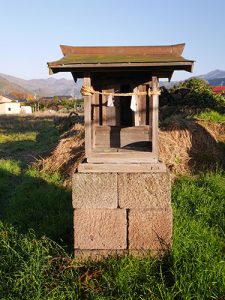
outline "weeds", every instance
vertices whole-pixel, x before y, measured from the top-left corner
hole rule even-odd
[[[130,256],[120,257],[112,256],[100,262],[88,262],[80,264],[70,254],[72,243],[72,223],[71,190],[64,188],[62,179],[58,173],[50,174],[40,171],[34,167],[25,165],[25,160],[11,152],[5,159],[0,159],[0,276],[1,280],[0,291],[0,299],[76,299],[154,299],[172,299],[225,299],[225,174],[221,172],[207,173],[192,177],[179,177],[173,185],[172,194],[174,222],[172,251],[162,257],[154,258],[148,256],[141,259]],[[41,124],[37,134],[42,135]],[[57,132],[54,128],[53,132],[57,140]],[[25,146],[23,154],[29,151]],[[50,125],[48,135],[52,134]],[[35,141],[39,149],[40,143]],[[43,145],[48,141],[42,141]]]
[[[225,121],[225,115],[216,111],[212,110],[206,110],[194,115],[194,118],[201,120],[209,121],[213,123],[224,123]]]

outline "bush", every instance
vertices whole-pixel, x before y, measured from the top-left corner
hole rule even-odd
[[[222,95],[216,94],[214,94],[209,84],[205,81],[198,78],[193,78],[184,81],[173,87],[170,92],[174,96],[179,93],[184,88],[187,92],[182,96],[180,100],[177,104],[180,104],[190,106],[205,108],[221,108],[225,109],[225,99]]]

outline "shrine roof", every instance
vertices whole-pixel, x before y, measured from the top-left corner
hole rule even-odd
[[[159,46],[123,46],[101,47],[77,47],[61,45],[60,46],[64,56],[59,60],[47,63],[51,73],[56,73],[62,71],[82,72],[87,71],[97,70],[101,71],[105,68],[135,68],[140,67],[144,68],[155,67],[161,68],[165,67],[169,67],[170,71],[179,70],[185,70],[191,72],[194,61],[185,59],[181,54],[182,54],[185,44],[177,44],[179,45]]]

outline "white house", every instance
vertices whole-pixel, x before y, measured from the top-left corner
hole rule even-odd
[[[20,103],[12,102],[8,102],[6,103],[0,103],[0,114],[19,114],[20,112]]]
[[[31,106],[21,106],[20,112],[23,113],[28,114],[32,114],[32,110]]]
[[[2,96],[0,96],[0,114],[19,114],[20,112],[20,103],[14,102],[10,99],[6,97]]]
[[[19,114],[21,113],[30,114],[32,113],[32,109],[31,106],[20,106],[22,105],[18,102],[15,102],[12,100],[6,97],[2,96],[0,96],[0,115],[3,114]]]

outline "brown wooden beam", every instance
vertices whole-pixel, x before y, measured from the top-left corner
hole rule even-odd
[[[92,96],[84,96],[84,106],[85,124],[85,154],[86,158],[91,154],[92,150],[92,129],[91,122],[92,124],[91,117],[91,108]],[[86,73],[84,79],[84,85],[87,86],[91,86],[91,81],[90,74],[88,73]]]
[[[152,151],[154,156],[158,158],[158,109],[159,99],[159,95],[153,95],[151,96],[152,104]],[[159,87],[158,82],[158,78],[154,76],[153,78],[152,76],[152,90],[153,92],[158,90]],[[151,128],[150,129],[151,131]]]

